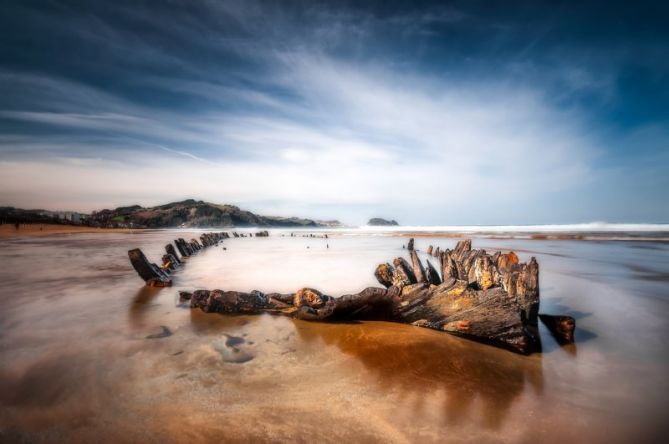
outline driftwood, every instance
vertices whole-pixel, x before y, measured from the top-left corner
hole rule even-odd
[[[385,288],[369,287],[358,293],[336,297],[325,295],[314,289],[304,288],[292,294],[211,290],[198,290],[192,293],[182,292],[182,297],[190,300],[190,306],[204,311],[228,314],[248,314],[271,313],[312,321],[353,320],[383,320],[405,323],[447,332],[526,354],[541,350],[537,326],[538,320],[539,296],[538,264],[533,257],[528,264],[521,264],[514,253],[489,255],[483,250],[472,250],[470,240],[460,241],[453,250],[440,250],[442,276],[428,261],[426,270],[417,255],[411,238],[408,245],[413,266],[400,256],[393,260],[393,265],[384,262],[376,268],[374,275]],[[544,323],[553,322],[554,328],[566,341],[573,338],[573,319],[564,317],[542,317]]]

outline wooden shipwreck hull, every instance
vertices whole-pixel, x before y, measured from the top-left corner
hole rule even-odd
[[[213,290],[201,290],[180,293],[182,298],[190,300],[190,306],[204,311],[231,315],[271,313],[311,321],[383,320],[404,323],[446,332],[525,354],[540,351],[541,347],[538,331],[539,309],[539,267],[534,257],[524,265],[513,252],[488,254],[485,250],[472,250],[470,240],[459,241],[453,250],[436,248],[427,249],[438,259],[438,269],[428,260],[424,266],[411,239],[408,244],[410,263],[401,257],[377,266],[374,275],[383,287],[369,287],[358,293],[332,297],[310,288],[303,288],[291,294]],[[150,263],[139,250],[131,250],[129,254],[135,268],[148,285],[153,285],[170,266],[173,250],[166,248],[167,254],[162,268]],[[561,344],[573,342],[574,320],[567,316],[541,315],[541,319]],[[224,238],[220,233],[203,240],[203,246],[214,245]],[[198,247],[180,239],[175,242],[180,251]]]
[[[167,244],[165,247],[166,254],[162,256],[162,265],[158,265],[149,261],[140,249],[129,250],[128,254],[131,264],[140,277],[145,281],[146,285],[156,287],[167,287],[173,285],[170,275],[174,272],[183,264],[184,259],[193,255],[205,248],[216,245],[225,238],[229,238],[228,234],[224,232],[217,233],[203,233],[200,237],[200,241],[193,239],[189,242],[181,238],[175,239],[174,244]],[[179,252],[174,249],[175,244]]]

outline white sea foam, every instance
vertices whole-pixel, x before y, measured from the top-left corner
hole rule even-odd
[[[406,231],[419,232],[440,232],[463,233],[640,233],[649,233],[653,232],[662,233],[669,232],[669,224],[640,224],[593,222],[592,223],[570,224],[528,225],[469,225],[447,226],[361,226],[358,230],[370,232],[402,232]]]
[[[432,233],[436,235],[463,234],[490,236],[530,237],[535,234],[575,235],[585,239],[591,237],[599,239],[639,239],[644,238],[655,239],[669,239],[669,224],[642,224],[593,222],[592,223],[570,224],[524,225],[464,225],[442,226],[380,226],[316,227],[289,227],[273,228],[261,227],[187,228],[173,230],[202,232],[215,231],[234,231],[247,234],[267,229],[275,235],[287,235],[294,233],[299,236],[308,233],[336,233],[349,236],[365,235],[380,236],[392,235],[396,233]]]

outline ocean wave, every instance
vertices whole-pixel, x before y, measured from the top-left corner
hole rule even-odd
[[[465,233],[629,233],[633,232],[646,233],[652,232],[657,233],[669,232],[669,224],[642,224],[620,223],[593,222],[589,223],[567,224],[525,225],[463,225],[441,226],[361,226],[358,230],[373,232],[402,232],[406,231],[419,232],[442,232]]]

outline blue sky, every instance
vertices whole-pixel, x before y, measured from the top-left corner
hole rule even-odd
[[[119,2],[5,1],[0,19],[0,205],[87,210],[133,204],[152,205],[190,197],[221,203],[233,203],[262,213],[338,219],[359,224],[374,216],[393,218],[405,224],[503,224],[587,222],[669,222],[669,14],[662,2],[607,3],[476,2],[285,2],[221,1]]]

